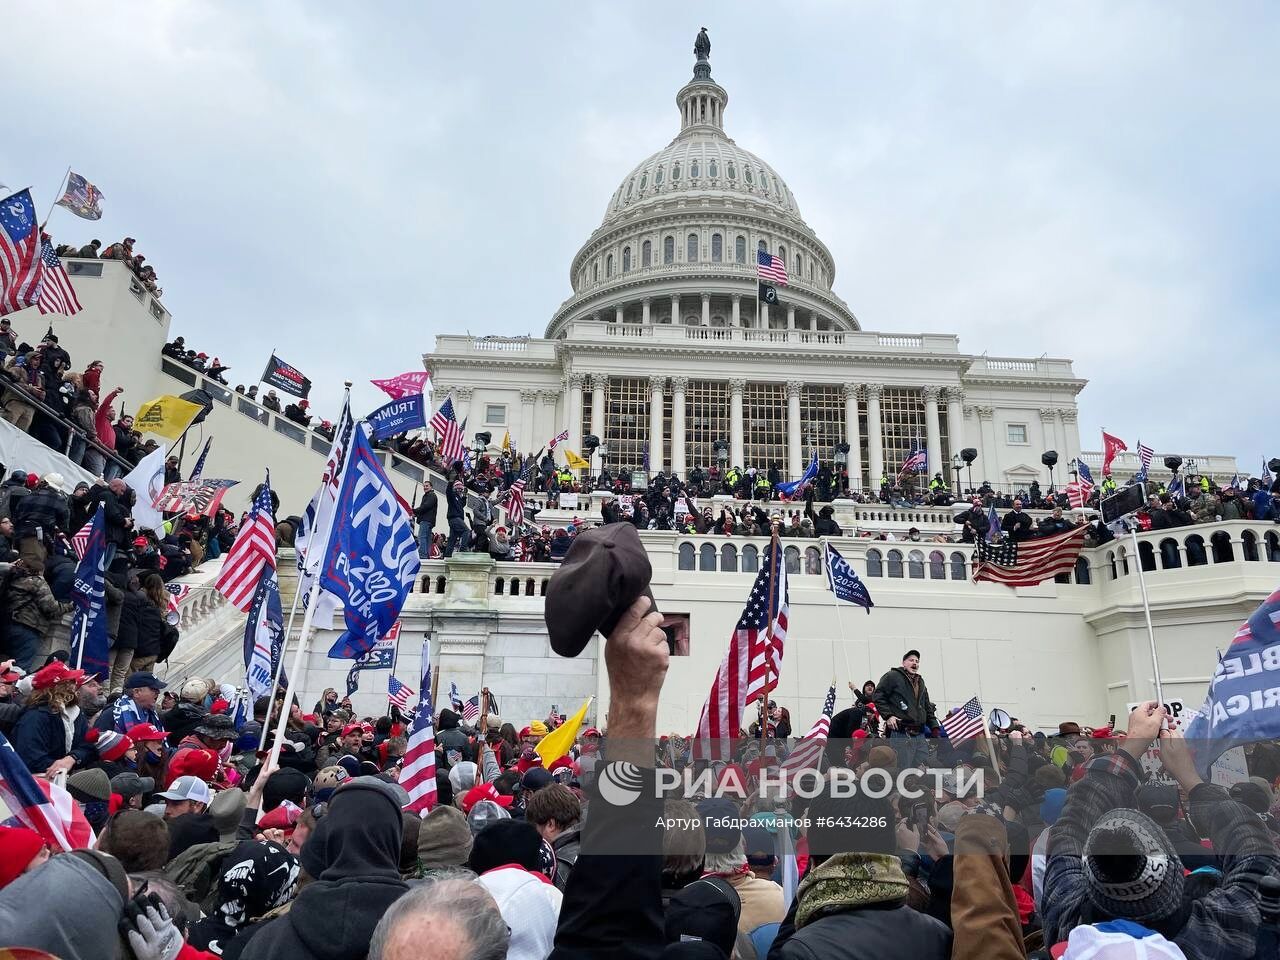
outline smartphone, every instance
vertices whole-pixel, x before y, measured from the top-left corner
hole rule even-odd
[[[928,803],[923,802],[918,802],[913,805],[913,819],[916,829],[921,832],[925,831],[930,819]]]

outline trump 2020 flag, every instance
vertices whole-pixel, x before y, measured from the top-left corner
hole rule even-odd
[[[1280,710],[1274,706],[1275,669],[1280,660],[1280,589],[1270,595],[1237,631],[1225,655],[1221,654],[1205,702],[1186,729],[1185,735],[1194,750],[1196,766],[1203,778],[1209,779],[1209,766],[1226,750],[1238,744],[1280,738]]]
[[[72,663],[89,674],[104,678],[109,674],[110,670],[104,579],[106,560],[105,525],[104,508],[100,503],[92,521],[84,554],[77,567],[72,598],[75,609],[70,634]]]
[[[329,651],[330,658],[353,659],[366,653],[394,625],[421,565],[411,522],[372,448],[364,429],[359,425],[353,432],[351,449],[334,510],[332,531],[324,557],[320,585],[343,601],[346,630]]]
[[[826,558],[826,565],[829,587],[836,598],[862,606],[868,614],[874,604],[865,585],[847,561],[829,542],[825,542]]]
[[[390,401],[369,414],[366,419],[373,431],[373,439],[383,440],[410,430],[423,428],[426,424],[425,399],[421,393]]]
[[[283,655],[284,625],[276,568],[270,564],[263,564],[258,585],[255,590],[247,616],[244,639],[244,653],[246,669],[246,683],[251,697],[255,700],[270,693],[275,671]]]
[[[805,485],[811,483],[816,479],[818,471],[818,456],[815,450],[810,462],[799,480],[779,483],[775,485],[779,493],[786,496],[792,496]]]

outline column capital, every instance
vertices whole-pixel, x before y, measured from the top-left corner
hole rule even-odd
[[[609,384],[609,375],[600,373],[594,373],[589,375],[592,389],[599,389],[607,391]]]
[[[1074,423],[1077,419],[1077,410],[1074,408],[1062,408],[1057,411],[1059,416],[1064,423]]]
[[[540,394],[542,392],[534,389],[521,389],[519,392],[520,399],[522,403],[534,403]]]
[[[550,403],[554,403],[558,402],[560,398],[560,394],[553,390],[538,390],[537,393],[538,398],[544,402]]]
[[[576,390],[582,388],[586,379],[586,374],[579,372],[575,372],[567,375],[566,380],[567,384],[571,390]]]
[[[666,380],[666,376],[651,376],[648,380],[648,384],[650,393],[663,391],[665,388]]]
[[[861,391],[861,385],[854,383],[845,383],[843,386],[843,394],[846,399],[858,399]]]
[[[1052,422],[1056,414],[1056,409],[1049,407],[1041,407],[1038,412],[1040,418],[1043,423],[1048,423]]]
[[[868,402],[879,402],[882,392],[884,388],[883,384],[873,383],[869,383],[864,385],[866,395]]]
[[[804,385],[803,381],[787,381],[786,386],[788,399],[799,398]]]
[[[922,387],[922,397],[926,403],[936,403],[939,398],[940,392],[940,388],[935,385],[926,385]]]
[[[947,394],[947,401],[950,403],[958,403],[963,405],[965,400],[965,394],[963,389],[958,387],[948,387],[946,392]]]
[[[452,388],[452,394],[460,400],[464,402],[469,402],[472,397],[474,392],[474,388],[470,386],[459,386]]]
[[[647,296],[642,298],[642,304],[647,305],[651,304],[652,298]]]
[[[689,378],[685,376],[674,376],[670,378],[671,389],[673,393],[684,393],[688,387]]]
[[[739,304],[742,298],[740,294],[732,294],[731,300],[733,304]]]
[[[701,299],[703,303],[709,303],[711,297],[710,293],[705,293],[705,292],[701,294]]]
[[[730,393],[740,395],[744,392],[746,384],[745,378],[730,378],[728,382]]]
[[[976,412],[980,420],[993,420],[994,408],[988,405],[978,405],[973,408]]]

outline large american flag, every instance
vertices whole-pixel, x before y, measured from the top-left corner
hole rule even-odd
[[[50,241],[46,238],[42,243],[41,256],[43,263],[38,302],[38,309],[41,314],[56,313],[71,316],[83,310],[67,274]]]
[[[1148,478],[1149,469],[1154,457],[1154,449],[1145,445],[1139,440],[1137,448],[1140,464],[1140,468],[1136,476],[1140,481],[1144,481]]]
[[[810,769],[817,770],[829,735],[830,723],[834,710],[836,699],[836,687],[834,682],[829,689],[821,714],[811,729],[795,746],[782,762],[783,769],[788,772]]]
[[[404,809],[423,815],[435,805],[437,797],[436,776],[436,746],[434,738],[433,709],[431,692],[430,639],[423,643],[422,656],[423,665],[420,701],[410,730],[404,762],[398,782],[409,793],[410,801]]]
[[[760,250],[757,255],[757,274],[759,280],[784,285],[788,285],[788,276],[785,263],[781,258]]]
[[[452,463],[462,458],[465,446],[462,429],[457,422],[451,398],[447,398],[439,409],[433,416],[429,425],[436,433],[439,439],[438,452],[445,462]]]
[[[38,303],[40,291],[40,280],[44,265],[40,255],[41,245],[34,206],[29,190],[21,190],[0,201],[0,317]]]
[[[415,697],[415,691],[394,676],[389,676],[388,683],[388,702],[402,711],[407,710],[409,702]]]
[[[1090,497],[1093,489],[1093,485],[1081,480],[1069,482],[1064,488],[1070,505],[1073,509],[1083,509]]]
[[[513,528],[517,528],[524,523],[525,515],[524,489],[528,478],[528,473],[522,473],[518,479],[513,483],[508,492],[506,510],[509,523]]]
[[[789,590],[781,546],[776,536],[768,548],[742,614],[731,636],[728,649],[719,668],[699,720],[697,737],[704,756],[725,754],[729,745],[727,741],[739,735],[746,706],[777,683],[789,619]]]
[[[977,565],[973,580],[999,583],[1013,587],[1034,585],[1063,573],[1071,572],[1082,548],[1087,526],[1080,525],[1062,533],[1022,541],[1008,540],[996,543],[980,542],[975,545],[975,558]]]
[[[974,737],[983,732],[984,726],[984,717],[981,704],[976,696],[968,701],[956,712],[949,715],[942,720],[942,728],[949,740],[954,744]]]
[[[910,451],[907,457],[903,462],[899,472],[900,477],[910,472],[927,472],[927,451],[924,447],[917,446]]]
[[[71,545],[75,554],[78,559],[83,559],[88,546],[93,523],[91,518],[81,529],[72,536],[71,541]]]
[[[263,566],[269,564],[274,568],[276,564],[275,549],[275,529],[268,475],[268,480],[263,485],[226,557],[214,587],[238,609],[247,612],[251,604]]]
[[[54,850],[68,851],[91,847],[95,841],[94,833],[78,804],[64,788],[50,781],[35,778],[4,735],[0,733],[0,798],[11,814],[39,835]]]

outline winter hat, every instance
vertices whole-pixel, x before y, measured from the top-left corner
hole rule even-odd
[[[300,807],[305,805],[308,790],[311,784],[309,779],[299,770],[285,767],[274,771],[265,783],[262,796],[262,809],[269,812],[287,799]]]
[[[1137,810],[1119,808],[1104,815],[1089,832],[1084,849],[1084,866],[1087,896],[1100,913],[1113,918],[1139,921],[1156,921],[1170,916],[1180,907],[1184,880],[1181,864],[1174,845],[1155,821]]]
[[[729,854],[742,842],[741,829],[735,824],[740,818],[740,811],[734,802],[724,797],[705,799],[695,806],[702,819],[706,840],[706,852],[714,854]]]
[[[247,804],[247,796],[238,786],[218,792],[209,804],[208,811],[219,834],[222,842],[235,841]]]
[[[113,730],[97,731],[91,729],[84,739],[94,743],[100,759],[104,761],[116,761],[122,758],[126,752],[134,746],[132,739],[126,735]],[[97,733],[96,738],[90,735]]]
[[[360,775],[360,768],[361,764],[358,758],[350,754],[346,754],[338,759],[337,764],[347,772],[349,776],[353,778]]]
[[[1039,811],[1040,817],[1047,826],[1053,825],[1061,815],[1067,796],[1067,790],[1060,788],[1046,789]]]
[[[105,771],[99,768],[77,771],[67,779],[67,786],[73,797],[82,803],[92,801],[109,802],[111,791],[110,781]]]
[[[1268,812],[1272,802],[1272,793],[1269,783],[1261,777],[1253,777],[1248,780],[1233,784],[1229,789],[1229,794],[1231,798],[1243,804],[1255,813],[1264,814]]]
[[[517,864],[527,870],[536,871],[541,870],[541,838],[534,826],[527,821],[507,818],[488,824],[475,835],[468,865],[477,875],[506,864]]]
[[[424,870],[458,867],[467,863],[473,844],[473,839],[465,817],[456,807],[437,805],[423,818],[418,835],[418,858]]]
[[[195,776],[209,784],[216,775],[219,762],[218,754],[208,749],[184,748],[176,752],[168,765],[166,787],[182,776]]]
[[[541,767],[534,767],[525,772],[521,782],[525,791],[531,793],[550,785],[554,782],[554,778],[549,771]]]
[[[1068,938],[1066,950],[1062,955],[1063,960],[1153,960],[1186,960],[1186,956],[1179,946],[1165,939],[1162,935],[1130,921],[1118,920],[1092,925],[1080,925],[1071,930]]]
[[[512,819],[507,809],[490,800],[483,800],[473,805],[467,816],[468,827],[473,837],[495,821]]]
[[[14,827],[0,826],[0,888],[5,887],[23,873],[32,861],[46,845],[38,833],[26,827]]]
[[[897,771],[897,755],[895,749],[889,746],[881,745],[872,748],[867,757],[867,761],[870,768],[879,768],[889,771]]]
[[[691,940],[709,942],[723,950],[726,957],[732,955],[741,911],[741,900],[736,890],[726,881],[718,877],[705,877],[686,886],[672,897],[665,912],[665,937],[668,944]]]
[[[551,954],[562,901],[562,893],[542,876],[514,866],[505,866],[481,875],[476,881],[490,893],[511,933],[506,955],[509,960],[541,960]]]
[[[543,721],[534,719],[530,724],[528,728],[530,736],[541,738],[546,736],[548,732],[547,726]]]

